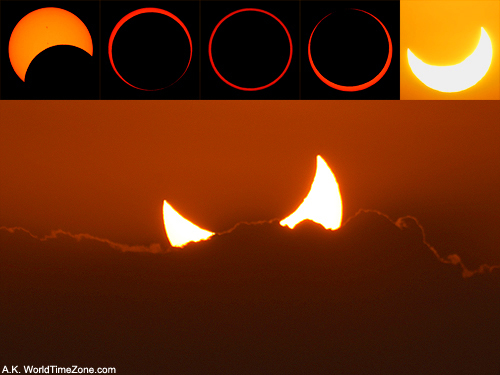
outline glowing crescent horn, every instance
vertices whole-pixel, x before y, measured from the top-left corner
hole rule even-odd
[[[279,222],[283,226],[287,226],[293,229],[299,222],[307,219],[322,225],[326,229],[330,229],[334,230],[340,228],[342,217],[342,202],[338,184],[334,175],[327,164],[318,154],[317,159],[317,167],[315,176],[310,191],[300,206],[289,216]]]
[[[182,247],[192,241],[196,242],[210,238],[215,233],[200,228],[183,217],[176,211],[173,208],[166,200],[164,200],[163,211],[164,225],[167,237],[173,247]]]

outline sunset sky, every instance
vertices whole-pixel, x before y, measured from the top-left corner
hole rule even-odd
[[[315,172],[315,155],[321,153],[337,177],[344,204],[344,220],[361,209],[377,209],[395,219],[407,215],[416,216],[425,227],[429,240],[443,252],[460,252],[477,262],[500,262],[496,224],[499,215],[499,130],[497,125],[499,105],[496,101],[459,102],[364,101],[352,102],[320,101],[281,102],[271,101],[223,102],[190,101],[104,102],[5,102],[1,103],[2,117],[1,139],[4,180],[0,189],[2,208],[0,212],[2,225],[23,227],[37,234],[45,234],[55,229],[90,234],[129,244],[167,244],[162,223],[162,203],[165,198],[183,215],[198,225],[215,232],[225,231],[242,221],[282,219],[292,212],[306,195]]]

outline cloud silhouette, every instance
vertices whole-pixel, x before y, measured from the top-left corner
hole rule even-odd
[[[112,249],[119,250],[125,252],[144,252],[159,253],[164,251],[159,244],[151,244],[149,247],[140,245],[132,245],[121,244],[105,239],[93,236],[89,234],[74,234],[61,230],[53,230],[50,234],[43,237],[39,237],[20,227],[13,227],[9,228],[4,226],[0,227],[0,231],[5,231],[11,234],[19,233],[21,237],[30,237],[33,239],[37,239],[41,242],[47,242],[54,241],[55,244],[58,241],[65,242],[64,238],[69,239],[73,239],[79,242],[90,241],[108,245]]]
[[[74,235],[59,230],[41,239],[20,228],[0,228],[0,267],[2,306],[0,312],[3,362],[7,365],[47,365],[115,366],[120,374],[277,374],[446,374],[498,374],[500,367],[499,351],[500,273],[496,266],[483,266],[481,270],[469,271],[457,255],[443,258],[427,243],[421,225],[411,216],[394,221],[376,211],[361,211],[336,231],[327,231],[315,223],[304,221],[293,230],[279,226],[277,221],[239,225],[206,241],[191,243],[182,249],[122,245],[87,235]]]

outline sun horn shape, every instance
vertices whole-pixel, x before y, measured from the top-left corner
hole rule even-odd
[[[342,219],[342,202],[338,184],[332,171],[322,157],[318,154],[317,161],[316,173],[309,193],[299,207],[288,217],[280,221],[280,225],[289,227],[292,229],[300,222],[307,219],[322,225],[326,229],[336,230],[340,227]]]
[[[423,83],[427,86],[435,90],[443,92],[457,92],[465,90],[474,85],[482,79],[487,72],[491,64],[493,52],[492,43],[486,31],[481,26],[481,35],[477,46],[473,53],[461,62],[455,65],[443,66],[436,66],[427,64],[415,56],[408,47],[407,53],[408,62],[411,69],[415,76]]]
[[[196,242],[210,238],[214,233],[199,227],[189,221],[182,216],[164,199],[163,212],[164,225],[167,237],[172,246],[177,247],[182,247],[188,243],[193,241]]]

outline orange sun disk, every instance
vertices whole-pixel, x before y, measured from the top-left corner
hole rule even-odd
[[[22,18],[15,27],[11,35],[9,43],[9,58],[12,66],[17,75],[24,81],[29,66],[32,60],[41,52],[51,47],[58,45],[71,45],[82,49],[92,56],[93,52],[92,38],[85,24],[76,16],[71,12],[58,8],[48,7],[35,10]]]

